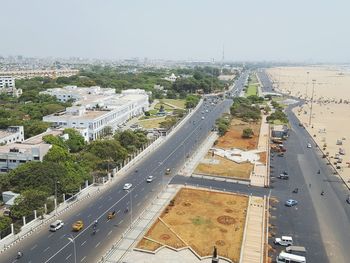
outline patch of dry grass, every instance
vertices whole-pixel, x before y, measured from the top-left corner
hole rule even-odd
[[[208,159],[217,160],[219,164],[203,163],[199,163],[194,173],[201,174],[231,177],[239,179],[250,179],[250,174],[253,169],[254,165],[248,162],[239,164],[217,155],[212,156],[209,152],[204,159]]]
[[[162,243],[167,242],[167,245],[171,245],[175,242],[179,242],[180,239],[174,237],[174,232],[201,256],[208,256],[212,254],[213,246],[217,246],[219,254],[236,262],[239,261],[242,240],[248,202],[248,197],[239,195],[223,193],[213,192],[206,190],[202,190],[183,188],[178,193],[173,200],[172,204],[169,204],[163,212],[161,216],[166,225],[160,220],[157,220],[154,224],[148,231],[145,236]],[[148,244],[142,243],[144,248]]]
[[[249,123],[236,119],[232,119],[229,129],[224,136],[219,137],[215,146],[216,147],[224,149],[237,148],[244,150],[251,150],[257,148],[260,130],[261,122],[253,123]],[[252,138],[246,139],[242,138],[242,133],[245,128],[251,128],[255,134]]]

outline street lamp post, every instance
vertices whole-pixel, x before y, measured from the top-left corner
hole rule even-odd
[[[77,262],[76,251],[75,240],[73,236],[71,234],[69,238],[68,239],[68,240],[73,243],[74,253],[74,262],[76,263]]]
[[[55,178],[55,213],[57,214],[58,201],[57,198],[57,184],[61,183],[56,179],[58,178]]]
[[[309,127],[311,124],[312,113],[313,107],[314,91],[314,88],[316,80],[314,79],[312,80],[313,86],[312,90],[311,103],[310,109],[309,122]]]

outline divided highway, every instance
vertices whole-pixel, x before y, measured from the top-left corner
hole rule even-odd
[[[158,148],[133,167],[128,173],[115,179],[119,181],[98,194],[79,202],[79,204],[69,210],[60,217],[65,223],[64,227],[52,234],[45,226],[1,254],[0,263],[17,262],[39,263],[44,262],[70,263],[81,262],[97,262],[105,251],[116,241],[120,238],[121,234],[130,226],[130,222],[139,216],[144,209],[156,196],[161,190],[164,184],[168,184],[174,174],[184,163],[188,155],[192,153],[206,138],[217,118],[231,106],[232,100],[219,100],[217,104],[211,105],[208,100],[216,96],[211,96],[179,129]],[[235,95],[242,91],[247,75],[243,73],[231,91]],[[71,225],[77,220],[83,220],[84,228],[79,232],[72,232]],[[111,211],[117,211],[117,216],[113,219],[107,221],[107,213]],[[133,183],[131,191],[122,190],[124,183]],[[18,250],[23,252],[24,256],[20,260],[15,259]],[[97,230],[94,235],[92,225],[95,220],[98,220]],[[146,177],[153,174],[154,180],[150,183],[146,183]],[[165,170],[171,167],[172,175],[165,175]]]

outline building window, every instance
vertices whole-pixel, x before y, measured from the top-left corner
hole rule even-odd
[[[40,158],[36,156],[34,156],[34,160],[40,160]]]

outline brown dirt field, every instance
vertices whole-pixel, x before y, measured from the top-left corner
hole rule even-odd
[[[220,156],[214,155],[214,157],[213,158],[209,152],[204,159],[211,159],[218,160],[220,164],[215,164],[201,163],[197,166],[194,173],[211,175],[231,177],[233,178],[244,179],[248,179],[250,178],[250,174],[253,169],[254,165],[248,162],[239,164],[229,160]]]
[[[158,248],[162,246],[162,245],[158,243],[153,241],[146,238],[142,238],[139,243],[138,243],[136,247],[140,249],[146,250],[153,251],[157,250]]]
[[[155,240],[165,245],[178,249],[186,246],[176,235],[174,232],[169,229],[167,225],[164,224],[161,220],[157,219],[156,223],[152,225],[152,226],[149,230],[145,236],[153,240]]]
[[[213,246],[217,246],[219,254],[235,262],[239,261],[240,252],[248,202],[248,197],[238,195],[222,193],[212,192],[205,190],[199,190],[183,188],[178,193],[174,199],[174,206],[168,205],[166,209],[162,213],[161,217],[171,229],[175,232],[194,250],[201,256],[207,256],[212,255]],[[172,232],[159,220],[157,220],[145,236],[161,242],[165,242],[160,238]]]
[[[230,128],[224,136],[219,137],[215,146],[216,147],[224,149],[237,148],[244,150],[251,150],[257,148],[260,130],[261,122],[253,123],[248,123],[234,118],[231,122]],[[247,139],[242,139],[242,133],[245,128],[251,128],[254,133],[254,137]]]

